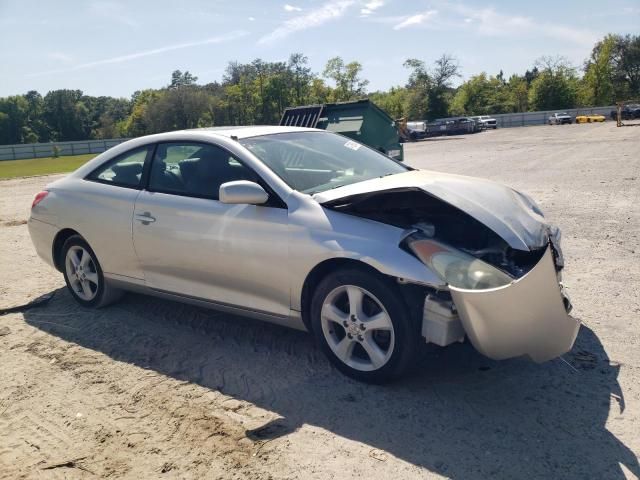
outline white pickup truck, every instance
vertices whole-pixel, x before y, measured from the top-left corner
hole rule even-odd
[[[496,129],[497,127],[497,123],[496,119],[491,117],[487,115],[480,115],[482,116],[478,116],[470,117],[475,121],[480,123],[481,127],[484,129]]]
[[[555,125],[570,124],[573,122],[573,118],[569,115],[566,113],[553,113],[548,119],[548,124],[551,125]]]

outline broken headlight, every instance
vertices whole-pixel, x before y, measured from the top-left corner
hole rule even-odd
[[[513,278],[500,270],[477,258],[435,240],[415,235],[406,238],[405,244],[413,254],[451,286],[464,289],[489,289],[503,286],[512,282]]]

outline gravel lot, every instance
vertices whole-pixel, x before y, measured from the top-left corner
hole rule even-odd
[[[442,478],[586,478],[611,479],[639,477],[640,421],[640,128],[616,128],[612,122],[600,124],[505,129],[469,136],[447,137],[406,145],[406,160],[412,166],[484,177],[509,184],[530,194],[563,230],[566,261],[565,280],[583,326],[574,349],[562,358],[539,366],[523,359],[495,362],[482,357],[467,344],[441,349],[426,349],[419,371],[401,383],[383,387],[361,385],[337,374],[305,334],[258,322],[138,295],[129,295],[120,303],[100,312],[80,309],[63,288],[63,278],[39,260],[32,247],[25,224],[32,196],[54,177],[0,181],[0,308],[16,305],[53,291],[56,297],[45,307],[0,317],[0,478],[249,478],[253,479]]]

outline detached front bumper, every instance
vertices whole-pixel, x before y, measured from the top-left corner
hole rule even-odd
[[[465,332],[476,349],[488,357],[495,360],[527,355],[537,362],[543,362],[557,357],[571,349],[578,333],[580,322],[568,316],[569,304],[564,295],[558,282],[551,247],[548,247],[540,262],[524,276],[505,286],[486,290],[465,290],[450,286],[449,288],[461,322]]]

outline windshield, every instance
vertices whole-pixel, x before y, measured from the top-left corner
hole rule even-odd
[[[248,149],[288,184],[292,188],[301,192],[311,194],[370,179],[405,172],[409,168],[370,148],[340,135],[324,132],[310,132],[292,132],[252,137],[240,140],[241,144]]]

